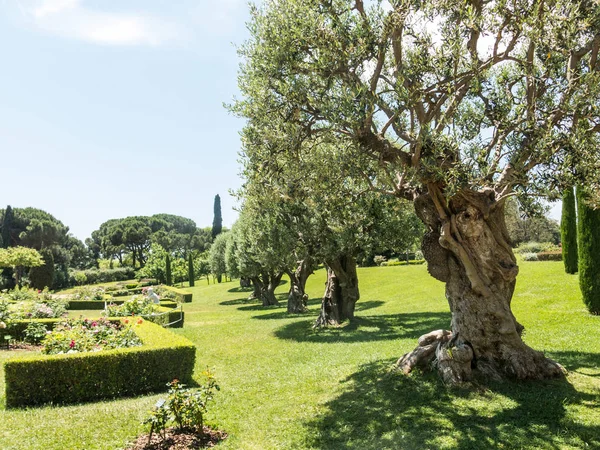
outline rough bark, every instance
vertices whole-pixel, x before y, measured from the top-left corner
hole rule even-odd
[[[563,375],[564,370],[560,365],[544,357],[542,353],[531,349],[521,339],[523,328],[517,321],[511,310],[511,302],[518,270],[504,221],[504,201],[496,201],[494,192],[462,191],[446,202],[437,186],[429,185],[429,194],[420,196],[415,202],[416,213],[430,229],[423,240],[422,251],[427,261],[430,274],[446,284],[446,295],[452,315],[451,332],[439,332],[423,336],[417,349],[398,360],[397,367],[407,374],[415,367],[425,367],[434,362],[444,380],[449,383],[458,383],[472,379],[475,373],[491,378],[540,379]]]
[[[288,275],[290,279],[290,288],[288,296],[287,312],[297,314],[307,311],[307,306],[308,296],[305,291],[306,282],[308,278],[313,272],[312,258],[307,257],[299,262],[295,271],[289,271]]]
[[[266,273],[262,274],[262,288],[261,292],[260,297],[262,301],[262,306],[267,306],[280,305],[275,296],[275,290],[279,284],[283,275],[283,271],[279,273]]]
[[[325,292],[322,301],[320,314],[315,323],[314,327],[321,327],[331,325],[339,325],[346,320],[350,320],[354,318],[354,312],[356,303],[360,297],[358,285],[358,280],[356,268],[356,260],[351,256],[342,256],[342,257],[326,261],[327,271],[327,279]]]
[[[260,299],[262,290],[263,289],[262,282],[261,278],[258,276],[255,277],[251,277],[250,279],[252,283],[253,287],[253,291],[251,295],[249,296],[248,300]]]

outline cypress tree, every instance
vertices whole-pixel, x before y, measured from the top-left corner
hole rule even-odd
[[[188,257],[188,270],[189,286],[192,287],[195,285],[195,279],[193,262],[193,258],[191,252]]]
[[[578,269],[577,227],[576,205],[574,192],[572,187],[565,190],[563,194],[562,205],[561,230],[562,256],[566,273],[571,274],[577,273]]]
[[[166,275],[166,284],[169,285],[169,286],[173,284],[172,281],[171,263],[171,259],[169,254],[167,254],[166,257],[166,271],[165,269]]]
[[[221,205],[220,196],[217,194],[214,199],[214,216],[211,234],[212,234],[213,241],[219,233],[220,234],[222,230],[222,222]]]
[[[44,264],[40,266],[31,268],[29,272],[30,285],[36,289],[43,290],[45,287],[52,288],[54,283],[55,268],[53,255],[51,251],[47,249],[44,249],[39,252],[44,260]]]
[[[1,236],[2,238],[2,248],[8,248],[10,245],[10,229],[12,228],[12,224],[14,216],[14,214],[10,205],[8,205],[4,213]]]
[[[600,271],[600,209],[595,210],[586,204],[586,196],[582,189],[578,186],[577,193],[578,227],[579,279],[580,287],[585,305],[592,314],[600,314]]]

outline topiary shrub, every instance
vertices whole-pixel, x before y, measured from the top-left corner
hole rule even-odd
[[[6,386],[6,407],[17,407],[30,405],[75,403],[100,399],[142,394],[149,392],[164,390],[165,384],[175,379],[183,381],[191,381],[195,360],[195,348],[192,342],[182,336],[176,335],[158,325],[145,321],[134,327],[135,332],[143,342],[143,346],[86,353],[77,353],[53,355],[29,355],[8,360],[4,363]]]
[[[562,213],[560,226],[561,230],[562,256],[564,263],[566,273],[571,274],[577,273],[578,269],[577,227],[576,205],[573,187],[565,190],[563,194],[562,205]]]
[[[600,314],[600,209],[594,210],[588,205],[586,196],[582,189],[578,187],[577,192],[578,216],[578,248],[579,258],[578,262],[580,287],[584,302],[590,313],[595,314]]]

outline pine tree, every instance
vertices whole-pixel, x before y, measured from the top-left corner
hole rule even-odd
[[[10,205],[8,205],[5,211],[3,219],[1,235],[2,239],[2,248],[8,248],[10,245],[10,228],[11,230],[14,214]]]
[[[192,253],[189,253],[188,260],[188,270],[189,286],[192,287],[195,285],[195,278],[194,271],[193,258]]]
[[[29,277],[31,286],[36,289],[42,290],[46,287],[51,288],[53,287],[55,270],[53,254],[49,249],[42,249],[40,254],[44,260],[44,264],[40,266],[31,268],[29,272]]]
[[[221,233],[222,229],[222,222],[221,205],[220,196],[217,194],[214,199],[214,216],[212,228],[212,236],[213,240]]]
[[[578,269],[577,227],[576,206],[574,191],[572,187],[565,190],[563,194],[562,206],[561,229],[562,255],[566,273],[571,274],[577,273]]]
[[[577,188],[578,232],[579,276],[579,282],[584,302],[591,314],[600,314],[600,277],[597,275],[600,274],[600,209],[596,210],[592,209],[586,202],[586,196],[581,188]]]
[[[173,284],[172,281],[171,263],[171,259],[169,254],[167,254],[166,257],[166,270],[165,268],[166,284],[169,285],[169,286]]]

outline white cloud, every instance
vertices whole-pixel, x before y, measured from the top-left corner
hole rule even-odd
[[[99,44],[112,45],[146,45],[157,46],[168,42],[180,40],[185,37],[186,31],[183,27],[179,27],[153,16],[144,14],[103,12],[91,9],[85,6],[83,0],[35,0],[25,7],[27,18],[34,27],[43,31],[69,38],[77,39]]]

